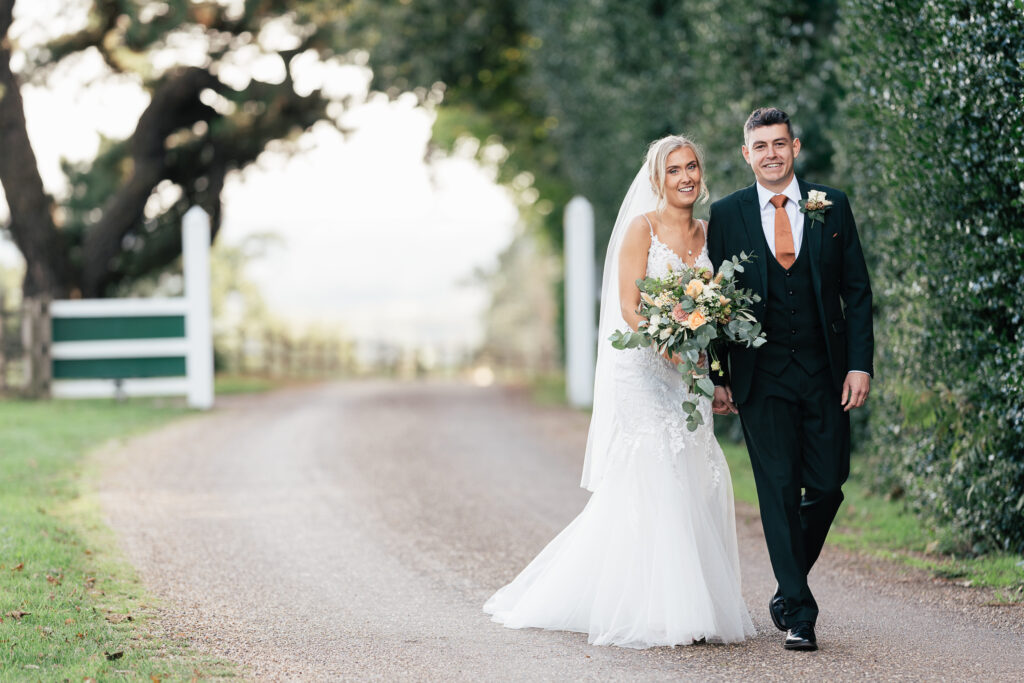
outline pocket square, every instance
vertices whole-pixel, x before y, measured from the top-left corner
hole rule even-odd
[[[838,236],[838,233],[834,233],[832,237],[835,238]]]

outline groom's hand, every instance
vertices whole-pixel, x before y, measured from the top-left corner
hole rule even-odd
[[[716,386],[712,403],[712,412],[719,415],[736,414],[738,411],[733,401],[731,387],[727,386]]]
[[[841,403],[844,408],[844,412],[849,412],[851,409],[863,406],[870,390],[870,376],[862,372],[848,372],[842,388],[841,397]]]

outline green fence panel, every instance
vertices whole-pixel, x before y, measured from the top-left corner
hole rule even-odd
[[[64,318],[54,318],[52,322],[52,341],[57,342],[107,340],[169,338],[185,338],[185,315],[168,315],[166,316],[135,316]]]
[[[149,358],[76,359],[72,360],[53,360],[53,379],[113,379],[159,377],[178,377],[186,375],[186,362],[184,357],[153,357]]]

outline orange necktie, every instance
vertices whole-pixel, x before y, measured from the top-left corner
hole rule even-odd
[[[787,201],[787,196],[779,194],[772,197],[770,203],[776,208],[774,229],[775,233],[775,253],[776,259],[786,270],[790,269],[796,259],[795,250],[790,221],[787,212],[783,207]]]

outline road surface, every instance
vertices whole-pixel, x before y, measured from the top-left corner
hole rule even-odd
[[[578,487],[589,416],[565,408],[533,406],[522,394],[508,389],[425,383],[356,382],[322,385],[224,399],[212,414],[193,416],[107,452],[101,494],[106,516],[149,589],[163,599],[158,623],[170,633],[183,633],[201,650],[242,663],[247,676],[257,680],[401,679],[406,680],[1022,680],[1024,670],[1024,606],[985,606],[991,596],[888,563],[827,547],[810,579],[822,612],[817,629],[821,649],[815,653],[786,652],[765,608],[774,586],[756,512],[742,505],[738,514],[744,594],[760,633],[748,643],[636,650],[589,646],[583,634],[502,628],[480,611],[488,595],[508,581],[583,508],[589,494]]]

